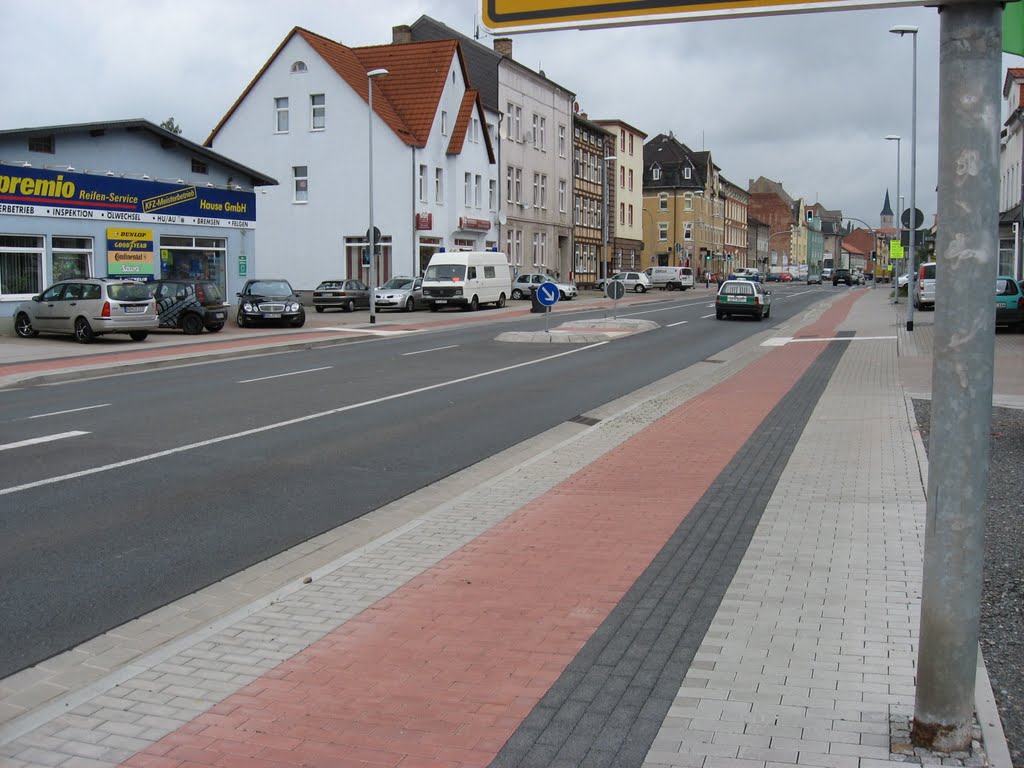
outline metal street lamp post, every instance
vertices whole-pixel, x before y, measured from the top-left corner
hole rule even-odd
[[[895,25],[889,31],[902,37],[907,34],[913,35],[913,47],[911,105],[911,169],[909,209],[909,239],[907,253],[908,274],[913,275],[916,270],[915,256],[916,232],[918,224],[916,217],[917,212],[915,195],[916,187],[916,105],[917,83],[917,39],[918,27],[909,25]],[[912,281],[908,278],[908,294],[906,326],[906,331],[913,331],[913,301],[910,295]]]
[[[897,145],[897,180],[896,184],[897,214],[897,221],[899,221],[902,214],[901,208],[900,183],[900,147],[901,137],[897,135],[889,135],[884,138],[890,141],[896,141]],[[895,275],[896,283],[893,290],[894,304],[898,304],[898,275]],[[910,281],[908,278],[908,301],[910,301]],[[897,231],[901,233],[902,229],[902,224],[897,224]],[[875,273],[873,282],[877,282],[877,275]]]
[[[376,256],[376,234],[373,209],[374,200],[373,187],[374,174],[373,169],[373,83],[374,79],[387,75],[389,70],[380,68],[372,70],[367,72],[368,84],[368,211],[369,225],[368,229],[369,281],[370,294],[369,309],[369,324],[376,324],[375,304],[376,276],[375,264]]]
[[[602,212],[602,241],[601,264],[601,284],[603,289],[607,290],[607,261],[609,254],[609,248],[608,243],[609,239],[608,208],[609,201],[608,188],[609,175],[608,172],[608,163],[617,159],[617,156],[611,155],[603,157]]]

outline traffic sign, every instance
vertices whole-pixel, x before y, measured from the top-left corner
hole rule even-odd
[[[606,285],[606,295],[610,298],[617,301],[623,297],[625,292],[625,286],[621,281],[613,280]]]
[[[550,307],[557,303],[561,294],[555,285],[548,283],[540,285],[536,290],[536,296],[539,303],[546,307]]]
[[[919,209],[914,208],[914,217],[915,221],[912,227],[910,222],[911,214],[911,210],[908,208],[903,211],[901,216],[901,220],[903,227],[908,228],[919,229],[924,222],[924,213]]]
[[[849,10],[893,6],[892,0],[691,0],[685,3],[664,0],[482,0],[482,19],[484,26],[492,32],[506,33],[593,27],[609,27],[716,18],[773,15],[819,11]],[[902,5],[928,5],[932,0],[906,0]]]
[[[900,260],[904,258],[904,250],[902,244],[894,239],[889,242],[889,255],[891,260]]]

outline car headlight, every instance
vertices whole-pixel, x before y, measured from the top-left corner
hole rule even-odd
[[[294,312],[298,311],[299,307],[299,303],[292,303],[288,304],[287,309],[288,312]]]
[[[461,288],[456,288],[454,294],[454,295],[458,296],[462,296],[463,294],[463,289]]]
[[[255,306],[249,302],[243,303],[243,310],[248,313],[248,312],[252,312],[256,311]]]

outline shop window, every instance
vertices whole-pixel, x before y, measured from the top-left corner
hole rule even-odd
[[[43,288],[41,268],[43,255],[43,238],[39,236],[13,235],[0,235],[0,297],[5,299],[28,298],[40,292]]]
[[[90,277],[93,261],[93,239],[88,237],[61,237],[53,236],[51,243],[51,278],[53,282],[73,278]]]
[[[159,242],[159,275],[161,279],[181,279],[206,280],[216,283],[222,291],[226,293],[225,266],[227,247],[227,240],[223,238],[198,238],[183,236],[163,236]]]

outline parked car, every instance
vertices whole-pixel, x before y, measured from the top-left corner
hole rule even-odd
[[[273,322],[294,327],[302,327],[305,322],[305,311],[289,282],[284,279],[250,279],[244,285],[242,290],[237,295],[240,303],[235,320],[240,328],[262,322]]]
[[[370,290],[368,286],[358,279],[352,278],[348,279],[329,280],[321,282],[313,293],[312,302],[316,313],[322,313],[327,309],[339,308],[346,312],[351,312],[358,307],[369,308]]]
[[[832,276],[833,269],[827,267],[822,269],[821,276],[823,280],[831,280]]]
[[[429,307],[429,302],[424,299],[422,292],[422,278],[418,278],[397,276],[393,277],[374,291],[375,305],[376,310],[391,309],[397,309],[410,312],[416,309]]]
[[[815,284],[820,285],[822,284],[822,275],[819,273],[809,273],[806,280],[807,285]]]
[[[900,289],[905,288],[910,279],[910,272],[900,275],[897,279],[897,288]]]
[[[218,332],[224,327],[228,313],[228,306],[218,284],[209,281],[185,279],[161,279],[146,284],[156,301],[159,324],[160,328],[175,328],[183,330],[186,335],[200,334],[205,329],[210,332]]]
[[[935,288],[936,262],[927,262],[920,265],[914,288],[914,307],[921,310],[934,309],[935,305]]]
[[[1016,330],[1024,330],[1024,291],[1020,282],[1009,276],[999,276],[996,281],[996,310],[995,321],[997,326],[1008,326]]]
[[[561,300],[571,300],[578,295],[577,287],[574,283],[558,281],[552,277],[541,273],[525,273],[517,276],[512,282],[511,299],[530,299],[532,290],[545,283],[553,283],[558,289]]]
[[[614,274],[608,280],[622,282],[626,291],[633,291],[637,293],[643,293],[651,288],[651,283],[647,275],[642,272],[627,271]]]
[[[725,281],[720,287],[716,296],[715,309],[717,319],[739,315],[751,316],[759,321],[770,316],[770,302],[771,292],[765,289],[761,283],[744,279],[731,279]]]
[[[694,278],[693,271],[690,267],[682,266],[656,266],[644,270],[651,283],[652,288],[658,288],[664,290],[685,290],[694,287]]]
[[[837,268],[833,270],[831,278],[833,286],[837,286],[839,283],[843,283],[848,286],[852,286],[853,282],[852,276],[850,270],[846,268]]]
[[[16,334],[23,338],[35,337],[41,332],[71,335],[80,343],[90,343],[96,336],[113,333],[127,333],[133,341],[143,341],[158,325],[155,301],[145,283],[113,278],[75,278],[57,282],[29,301],[19,304],[14,313]]]
[[[462,310],[475,311],[485,304],[490,304],[498,308],[504,307],[507,299],[511,294],[511,269],[506,254],[494,251],[439,251],[431,257],[423,276],[423,293],[430,303],[430,311],[435,312],[450,306],[459,306]]]
[[[765,282],[780,282],[782,277],[781,273],[773,272],[767,274]]]
[[[792,274],[787,272],[785,272],[780,274],[780,282],[785,283],[793,282],[794,278]]]

